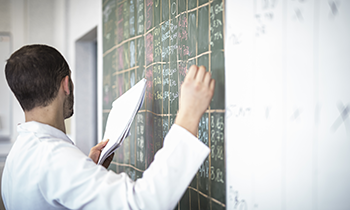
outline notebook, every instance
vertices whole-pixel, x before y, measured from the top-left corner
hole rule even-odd
[[[146,84],[147,80],[144,78],[136,84],[130,89],[117,99],[113,102],[111,111],[108,116],[104,135],[103,140],[109,139],[109,141],[105,147],[102,151],[98,163],[101,165],[105,160],[108,157],[121,145],[126,137],[130,135],[130,128],[133,121],[137,113],[143,105],[146,88]]]

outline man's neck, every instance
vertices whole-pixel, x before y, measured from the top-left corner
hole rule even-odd
[[[64,119],[63,114],[63,110],[61,109],[57,109],[54,104],[44,107],[36,107],[33,109],[29,111],[25,111],[25,122],[34,121],[49,125],[58,129],[65,133],[66,133]]]

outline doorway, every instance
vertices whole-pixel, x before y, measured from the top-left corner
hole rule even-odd
[[[75,72],[75,110],[75,140],[77,147],[87,155],[89,154],[91,148],[96,145],[97,141],[97,26],[75,42],[75,51],[76,65],[74,70]]]

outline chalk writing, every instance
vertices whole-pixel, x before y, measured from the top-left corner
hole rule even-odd
[[[144,116],[141,114],[137,114],[137,134],[137,140],[136,144],[137,146],[136,155],[137,159],[136,157],[137,162],[143,163],[144,161],[144,143],[145,145],[144,136],[144,128],[145,130],[144,123]]]
[[[153,79],[154,85],[154,86],[159,85],[163,84],[162,83],[161,78],[160,77],[156,77]]]
[[[328,4],[330,8],[330,12],[329,15],[330,17],[334,17],[338,15],[339,11],[339,3],[340,5],[339,1],[328,1]]]
[[[173,125],[176,117],[176,115],[172,115],[171,117],[170,115],[170,127]]]
[[[186,62],[184,61],[180,61],[178,65],[179,73],[181,76],[185,77],[187,73]]]
[[[162,118],[160,117],[154,117],[154,137],[155,141],[154,146],[154,151],[157,152],[162,146],[163,133],[162,130]]]
[[[225,155],[224,146],[224,130],[225,126],[224,121],[225,113],[211,113],[209,118],[210,130],[210,160],[211,160],[210,169],[211,191],[214,198],[221,201],[225,201],[225,193],[219,189],[225,188],[225,166],[224,159]]]
[[[124,67],[124,59],[123,57],[124,53],[123,46],[119,46],[121,47],[118,47],[117,51],[118,57],[118,69],[119,71],[123,69]]]
[[[138,34],[142,34],[144,31],[144,5],[143,0],[138,0],[137,3],[137,32]]]
[[[199,123],[198,137],[204,144],[208,145],[209,137],[208,131],[209,125],[209,120],[207,114],[204,114]]]
[[[119,43],[123,40],[124,36],[124,23],[123,12],[124,6],[123,4],[119,6],[117,10],[117,29],[116,27],[117,33],[117,43]]]
[[[227,107],[226,106],[227,118],[230,118],[232,116],[237,117],[241,117],[250,116],[250,115],[252,111],[250,107],[241,106],[236,104],[232,104]]]
[[[169,22],[170,21],[167,21],[163,23],[161,27],[161,34],[162,50],[162,55],[163,61],[168,61],[169,56],[166,52],[165,54],[165,49],[167,49],[169,45],[169,43],[168,39],[170,35]]]
[[[231,200],[234,199],[234,209],[241,210],[247,210],[248,208],[246,201],[243,199],[239,199],[239,195],[238,191],[234,191],[231,185],[230,187],[230,198]],[[235,198],[232,198],[233,197]]]
[[[153,70],[153,75],[155,75],[157,76],[154,76],[153,80],[153,84],[155,88],[157,85],[161,85],[162,84],[161,73],[162,72],[161,67],[162,66],[158,65],[154,67]]]
[[[144,63],[144,40],[143,38],[139,38],[137,41],[137,59],[136,63],[137,62],[139,66],[142,66]]]
[[[151,164],[151,163],[153,160],[155,152],[154,151],[154,145],[155,141],[153,129],[148,129],[154,127],[154,116],[150,113],[146,113],[146,123],[149,128],[147,129],[146,130],[146,153],[147,163],[146,161],[147,167]]]
[[[123,13],[124,25],[123,23],[124,28],[123,32],[125,33],[123,33],[124,39],[130,38],[129,37],[130,28],[129,25],[129,9],[127,1],[125,1],[123,5]]]
[[[294,11],[294,19],[296,20],[303,21],[304,19],[303,14],[303,10],[300,8],[295,8]]]
[[[168,84],[166,85],[167,84],[162,84],[163,86],[163,91],[158,93],[157,92],[157,97],[159,97],[159,99],[163,99],[163,113],[168,114],[169,112],[169,99],[165,97],[163,97],[163,93],[166,92],[170,91],[168,90],[170,89]],[[163,70],[164,72],[164,69],[169,69],[169,64],[164,64],[166,65],[163,65]],[[166,78],[169,78],[169,76],[165,76],[163,72],[163,80]]]
[[[200,177],[204,177],[208,178],[209,176],[209,162],[207,159],[200,167],[199,171],[200,175]]]
[[[175,27],[171,22],[170,27],[171,27],[169,31],[168,31],[164,34],[162,36],[162,41],[164,41],[169,38],[170,38],[171,41],[175,40],[177,37],[177,33],[174,33],[174,32],[177,28],[176,24]]]
[[[127,137],[124,141],[123,143],[124,147],[124,163],[129,163],[130,159],[130,137]]]
[[[179,59],[182,60],[186,58],[189,54],[189,46],[187,45],[188,35],[187,28],[188,24],[186,15],[184,14],[183,14],[179,16],[178,23],[178,36],[177,34],[178,40],[178,51]]]
[[[171,5],[171,14],[174,15],[176,14],[177,6],[176,7],[176,2],[173,2]]]
[[[130,84],[132,88],[135,84],[135,72],[131,72],[130,75]]]
[[[161,113],[162,105],[162,101],[160,97],[159,96],[159,92],[162,92],[162,66],[160,65],[154,65],[153,68],[153,90],[154,104],[153,109],[155,113]],[[160,128],[156,128],[160,130],[162,129]],[[157,94],[158,92],[158,96]]]
[[[150,34],[147,34],[146,39],[146,64],[149,64],[153,62],[153,37],[152,33],[148,33]]]
[[[209,179],[208,181],[209,175],[209,158],[207,157],[206,159],[200,167],[198,172],[199,180],[198,184],[199,188],[198,189],[202,191],[204,193],[208,193],[209,187]],[[209,146],[209,121],[208,114],[206,113],[204,113],[199,122],[198,131],[198,139],[208,146]]]
[[[163,71],[163,76],[165,77],[173,75],[175,72],[176,74],[177,69],[176,71],[176,68],[172,69],[168,68],[164,68]]]
[[[183,15],[180,15],[178,23],[179,28],[178,33],[179,41],[186,40],[187,40],[188,35],[187,28],[188,24],[186,15],[185,14],[181,14]]]
[[[345,105],[341,102],[338,102],[337,107],[338,111],[340,114],[336,120],[331,127],[331,130],[334,132],[336,132],[339,127],[340,127],[343,123],[345,127],[347,132],[349,133],[348,128],[349,128],[348,124],[348,120],[350,112],[350,105]]]
[[[162,123],[163,131],[163,138],[165,138],[165,136],[166,136],[169,129],[168,121],[168,117],[166,116],[162,118],[164,119],[162,121],[163,125]]]
[[[146,30],[150,29],[152,25],[153,11],[153,0],[146,0]]]
[[[223,183],[224,183],[224,179],[223,172],[220,168],[216,168],[216,170],[214,166],[211,166],[211,180],[216,182]]]
[[[166,78],[163,80],[163,84],[167,85],[167,83],[170,87],[174,86],[178,86],[177,85],[176,81],[171,79],[172,78]]]
[[[223,116],[220,116],[215,118],[213,114],[211,117],[211,128],[213,129],[211,133],[211,141],[215,144],[217,144],[219,142],[223,143],[224,136],[223,132],[224,126],[224,120]]]
[[[160,61],[162,48],[161,47],[161,30],[159,26],[157,26],[154,31],[153,34],[154,32],[154,60],[156,61]]]
[[[109,19],[113,9],[114,9],[115,5],[115,2],[114,1],[110,1],[110,3],[109,1],[103,10],[103,21],[105,22],[109,22]]]
[[[172,103],[177,97],[178,99],[179,94],[178,96],[178,93],[174,93],[169,91],[164,91],[163,98],[165,99],[169,98],[170,103]]]
[[[173,54],[173,53],[177,51],[175,50],[179,47],[176,45],[172,45],[174,46],[169,46],[163,49],[162,56],[165,57],[165,55]]]
[[[153,96],[153,91],[152,93],[153,85],[153,68],[151,65],[146,71],[146,77],[147,81],[146,86],[146,90],[145,97],[150,100],[152,100]]]
[[[211,158],[216,160],[220,159],[218,160],[223,160],[224,156],[223,158],[223,146],[221,145],[215,146],[217,145],[212,145],[211,148]]]
[[[159,91],[157,91],[154,95],[155,98],[153,99],[157,100],[161,100],[161,99],[165,100],[169,99],[170,103],[171,103],[176,99],[180,96],[179,95],[178,93],[174,93],[169,91],[164,91],[164,93],[163,93]]]
[[[129,8],[130,14],[129,12],[130,16],[129,24],[130,26],[130,36],[134,36],[135,34],[135,19],[134,12],[135,8],[134,1],[132,0],[130,0],[130,4]]]
[[[115,2],[113,1],[109,2],[108,2],[103,11],[103,32],[105,39],[109,40],[111,38],[113,31],[112,33],[114,22],[113,24],[113,19],[110,18],[111,14],[115,7]]]
[[[237,33],[239,34],[230,34],[229,36],[229,40],[232,45],[237,45],[241,43],[242,43],[242,33]]]
[[[302,112],[302,109],[298,108],[296,108],[293,112],[293,113],[290,118],[290,121],[299,121],[300,120],[300,116]]]
[[[135,65],[135,43],[136,42],[132,41],[130,43],[130,67],[134,67]]]
[[[165,41],[169,39],[171,40],[169,41],[174,42],[174,44],[169,45],[167,44],[163,45],[162,50],[162,57],[164,58],[170,55],[175,53],[178,47],[176,41],[177,43],[177,36],[178,36],[177,32],[177,28],[178,26],[169,21],[166,21],[162,26],[162,32],[161,39],[163,43],[168,41]]]
[[[261,0],[257,2],[257,11],[255,15],[256,25],[256,30],[255,35],[258,37],[262,35],[266,34],[266,29],[268,24],[274,20],[274,10],[276,7],[278,3],[278,1],[276,0]]]
[[[216,3],[216,2],[212,4],[210,8],[210,29],[211,35],[210,40],[210,44],[213,48],[215,45],[215,43],[218,44],[220,43],[220,48],[222,44],[221,43],[223,39],[223,31],[222,14],[224,7],[223,2],[219,3]]]
[[[187,46],[189,46],[189,51],[188,56],[190,57],[195,55],[196,53],[196,45],[197,41],[196,30],[197,32],[196,23],[196,12],[192,12],[188,14],[188,33]]]

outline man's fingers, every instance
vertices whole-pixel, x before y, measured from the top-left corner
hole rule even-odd
[[[95,146],[94,148],[97,148],[95,149],[100,150],[104,148],[107,144],[109,140],[110,139],[106,139],[108,140],[102,141]]]
[[[215,87],[215,80],[213,79],[211,79],[209,87],[212,92],[213,93],[214,93]]]
[[[109,141],[109,139],[108,139],[104,141],[103,141],[102,145],[104,146],[101,148],[104,148],[107,144]]]
[[[204,84],[208,85],[206,86],[209,87],[210,87],[211,77],[211,73],[210,72],[206,72],[205,76],[204,77]]]
[[[198,69],[199,68],[195,65],[193,65],[190,67],[185,79],[194,79],[196,76]]]
[[[206,68],[204,66],[200,66],[197,72],[197,75],[195,77],[197,81],[203,81],[204,77],[206,73]]]

